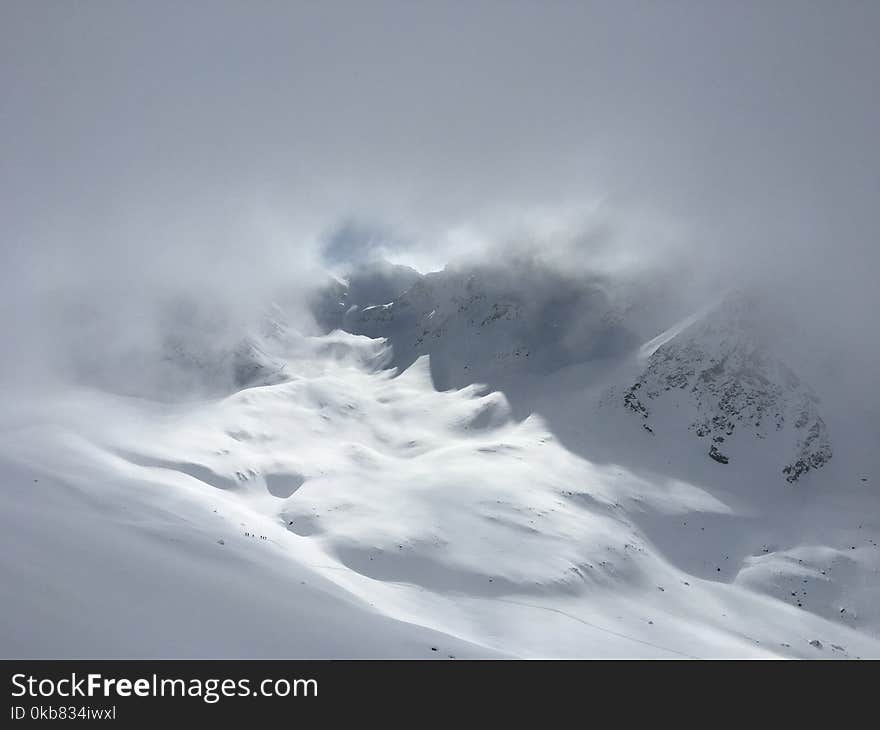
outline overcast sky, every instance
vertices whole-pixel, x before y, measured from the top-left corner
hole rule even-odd
[[[612,226],[630,257],[672,256],[791,285],[794,297],[819,285],[870,341],[876,292],[880,198],[880,2],[707,2],[314,2],[59,2],[3,0],[0,4],[0,178],[4,301],[37,310],[46,290],[72,284],[133,289],[192,282],[250,292],[311,270],[316,242],[352,218],[387,235],[399,258],[436,268],[461,249],[528,221],[535,234],[595,214]]]

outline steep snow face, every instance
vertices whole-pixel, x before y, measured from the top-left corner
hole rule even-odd
[[[756,441],[765,442],[786,481],[793,483],[808,471],[822,467],[832,456],[831,442],[825,422],[821,416],[817,397],[773,351],[772,338],[765,333],[760,306],[748,296],[738,294],[729,297],[708,312],[657,338],[641,351],[648,358],[644,370],[621,397],[626,408],[644,419],[644,428],[652,433],[661,427],[671,408],[688,420],[687,427],[697,438],[706,439],[706,455],[720,464],[728,464],[736,452],[747,458]]]
[[[319,326],[326,331],[343,328],[345,313],[353,307],[362,307],[387,304],[396,299],[422,278],[420,274],[409,267],[391,264],[383,260],[376,260],[365,264],[349,272],[344,280],[334,279],[314,293],[311,299],[311,308]]]
[[[523,373],[542,374],[585,360],[612,362],[641,342],[639,327],[646,323],[632,313],[639,308],[644,316],[644,303],[625,300],[608,282],[598,278],[576,281],[544,266],[527,261],[510,263],[506,267],[472,266],[447,269],[419,278],[397,297],[387,301],[357,298],[367,292],[364,287],[341,288],[328,297],[351,304],[338,324],[349,332],[388,339],[393,349],[393,364],[404,369],[421,356],[429,353],[433,380],[440,390],[476,382],[496,383],[500,379]]]

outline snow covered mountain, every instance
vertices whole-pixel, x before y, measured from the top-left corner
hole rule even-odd
[[[508,386],[516,376],[549,374],[584,362],[625,371],[634,353],[645,365],[621,397],[625,407],[644,419],[643,428],[653,434],[663,420],[687,418],[687,429],[707,442],[706,455],[720,464],[727,464],[735,451],[747,459],[757,440],[771,444],[780,462],[779,471],[790,484],[832,458],[831,440],[815,394],[775,352],[766,314],[755,297],[738,291],[642,344],[658,320],[650,315],[657,303],[651,291],[635,297],[599,278],[578,281],[529,262],[521,266],[452,268],[421,277],[405,267],[386,267],[368,272],[368,281],[383,280],[384,286],[363,286],[355,276],[349,286],[337,281],[317,304],[318,319],[327,326],[390,341],[393,366],[404,369],[421,356],[429,354],[433,382],[440,390],[477,383]],[[334,317],[327,316],[329,302],[335,302]]]
[[[362,286],[357,275],[347,285],[336,282],[316,305],[317,318],[328,329],[339,328],[360,335],[387,338],[393,349],[393,365],[404,369],[421,356],[429,354],[433,382],[441,390],[477,382],[491,382],[509,375],[550,373],[568,365],[589,360],[612,362],[639,344],[644,333],[656,326],[649,304],[656,291],[637,298],[601,276],[575,278],[531,260],[514,260],[502,266],[485,265],[455,266],[422,276],[401,267],[385,268],[387,284],[381,298],[370,297],[377,289]],[[327,315],[329,302],[335,302],[336,319]]]
[[[846,431],[830,457],[831,420],[778,356],[759,315],[735,298],[666,330],[654,292],[630,292],[599,278],[581,281],[536,267],[494,269],[455,268],[425,276],[393,266],[367,272],[363,287],[337,280],[312,301],[328,333],[304,336],[276,309],[251,331],[224,331],[223,348],[194,337],[178,355],[214,383],[229,388],[198,399],[147,399],[93,384],[6,402],[0,410],[0,463],[4,477],[0,515],[0,597],[6,619],[0,637],[3,656],[207,656],[834,657],[880,656],[880,528],[874,450],[855,450],[855,431]],[[223,355],[248,342],[241,370]],[[187,330],[186,318],[174,317],[170,333]],[[708,458],[713,445],[728,463]],[[215,366],[234,377],[214,378]]]
[[[661,418],[657,411],[672,408],[688,413],[688,430],[708,442],[707,455],[720,464],[728,464],[733,452],[749,458],[757,440],[770,442],[782,465],[780,470],[788,482],[793,483],[810,470],[822,467],[832,456],[831,442],[825,422],[820,415],[818,398],[784,362],[774,355],[770,338],[762,335],[761,309],[755,300],[740,293],[726,298],[708,312],[654,339],[641,352],[648,357],[645,368],[623,397],[624,406],[644,418],[644,428],[653,434]]]

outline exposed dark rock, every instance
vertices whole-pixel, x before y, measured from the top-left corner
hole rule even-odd
[[[696,411],[688,428],[699,438],[711,437],[713,444],[708,455],[721,464],[730,461],[715,447],[738,434],[763,439],[788,427],[795,431],[794,447],[782,470],[788,483],[796,482],[802,475],[826,464],[833,454],[827,428],[817,409],[818,400],[790,369],[772,354],[772,344],[761,336],[760,311],[746,296],[733,296],[657,348],[651,355],[641,377],[623,394],[623,406],[646,419],[652,414],[651,401],[675,397],[674,392],[686,391]]]

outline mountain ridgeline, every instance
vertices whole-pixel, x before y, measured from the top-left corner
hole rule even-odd
[[[670,303],[658,289],[623,287],[599,276],[577,278],[530,261],[516,265],[451,267],[423,276],[411,268],[376,262],[322,289],[313,301],[314,316],[326,331],[337,329],[374,338],[386,338],[392,350],[390,365],[403,371],[422,355],[429,355],[432,380],[440,391],[480,382],[501,390],[518,379],[548,376],[570,366],[588,363],[615,380],[613,405],[643,420],[644,432],[652,435],[664,428],[706,441],[705,456],[723,467],[735,459],[749,459],[749,450],[760,442],[772,450],[781,477],[791,484],[828,462],[832,455],[831,440],[815,394],[776,352],[763,324],[767,314],[757,298],[738,291],[669,330]]]
[[[387,338],[394,351],[392,365],[404,370],[421,355],[430,355],[432,376],[438,390],[461,387],[474,382],[494,382],[499,378],[525,373],[548,374],[565,366],[590,360],[612,362],[637,346],[644,335],[644,320],[651,319],[642,302],[626,300],[603,278],[572,278],[534,262],[528,261],[506,267],[478,266],[449,268],[421,276],[409,268],[380,263],[351,275],[347,284],[338,281],[323,291],[316,301],[316,318],[326,330],[338,328],[355,334]],[[366,292],[381,293],[381,297],[363,297]]]

